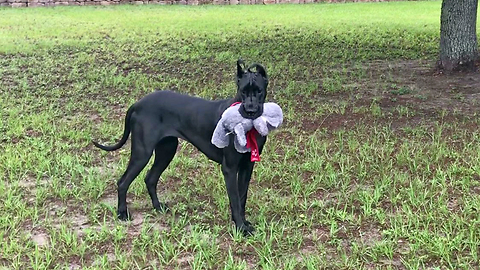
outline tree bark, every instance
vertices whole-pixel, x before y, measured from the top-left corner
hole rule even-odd
[[[475,71],[475,63],[478,57],[478,52],[476,30],[476,24],[478,0],[443,0],[441,9],[440,46],[440,55],[438,63],[439,68],[448,72],[457,71]]]

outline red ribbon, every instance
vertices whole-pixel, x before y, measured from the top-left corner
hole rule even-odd
[[[248,131],[246,135],[247,141],[246,147],[251,149],[251,162],[261,161],[260,160],[260,156],[257,142],[256,137],[257,134],[259,134],[257,130],[254,128],[252,128],[252,129]],[[236,102],[231,105],[231,106],[235,106],[236,105],[241,104],[241,102]]]

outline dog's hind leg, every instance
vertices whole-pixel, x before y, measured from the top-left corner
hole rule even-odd
[[[154,132],[152,125],[144,121],[143,123],[139,123],[136,125],[132,125],[131,138],[131,154],[128,166],[125,172],[117,183],[118,197],[118,202],[117,215],[120,220],[127,220],[131,218],[127,210],[126,195],[130,185],[133,181],[144,168],[148,162],[153,152],[155,146],[158,140],[158,132]]]
[[[131,218],[129,212],[128,214],[126,199],[126,195],[130,185],[136,177],[143,169],[148,162],[150,157],[147,152],[146,152],[141,155],[131,155],[129,163],[127,169],[117,183],[118,197],[118,202],[117,215],[119,219],[124,221]]]
[[[161,212],[168,210],[168,206],[164,203],[160,203],[157,196],[157,184],[162,173],[167,167],[173,158],[176,152],[178,144],[178,139],[175,137],[167,137],[158,142],[155,148],[155,158],[154,163],[152,167],[147,174],[145,181],[146,186],[149,194],[151,198],[154,209]]]

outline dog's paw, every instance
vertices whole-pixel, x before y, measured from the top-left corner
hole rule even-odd
[[[128,210],[126,211],[118,212],[117,214],[117,218],[122,221],[127,221],[132,220],[132,218]]]
[[[245,226],[249,227],[249,229],[250,227],[252,231],[255,231],[255,229],[251,222],[245,220],[244,222]]]
[[[155,211],[158,213],[164,214],[165,213],[170,212],[170,209],[167,204],[163,203],[160,203],[159,205],[155,207]]]
[[[253,235],[255,230],[251,223],[248,224],[248,225],[245,223],[236,228],[238,231],[242,233],[245,237],[251,236]]]

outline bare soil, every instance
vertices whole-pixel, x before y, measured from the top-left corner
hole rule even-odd
[[[402,61],[398,62],[376,61],[364,67],[368,77],[358,82],[358,90],[354,93],[349,92],[333,93],[320,93],[315,96],[316,103],[327,102],[334,104],[348,99],[348,105],[344,114],[334,113],[321,118],[308,118],[303,121],[301,126],[303,130],[312,131],[322,128],[329,130],[347,129],[353,125],[360,123],[367,125],[382,122],[389,124],[394,128],[430,123],[439,120],[464,122],[464,120],[477,116],[479,112],[480,96],[480,72],[447,74],[440,73],[434,68],[432,63],[420,61]],[[375,117],[370,114],[353,111],[354,107],[369,107],[373,104],[378,104],[383,112],[388,112],[380,117]],[[401,106],[406,107],[412,111],[415,115],[403,118],[396,109]],[[478,127],[475,122],[471,122],[471,129],[475,131]],[[301,108],[307,112],[313,108],[308,106]]]

